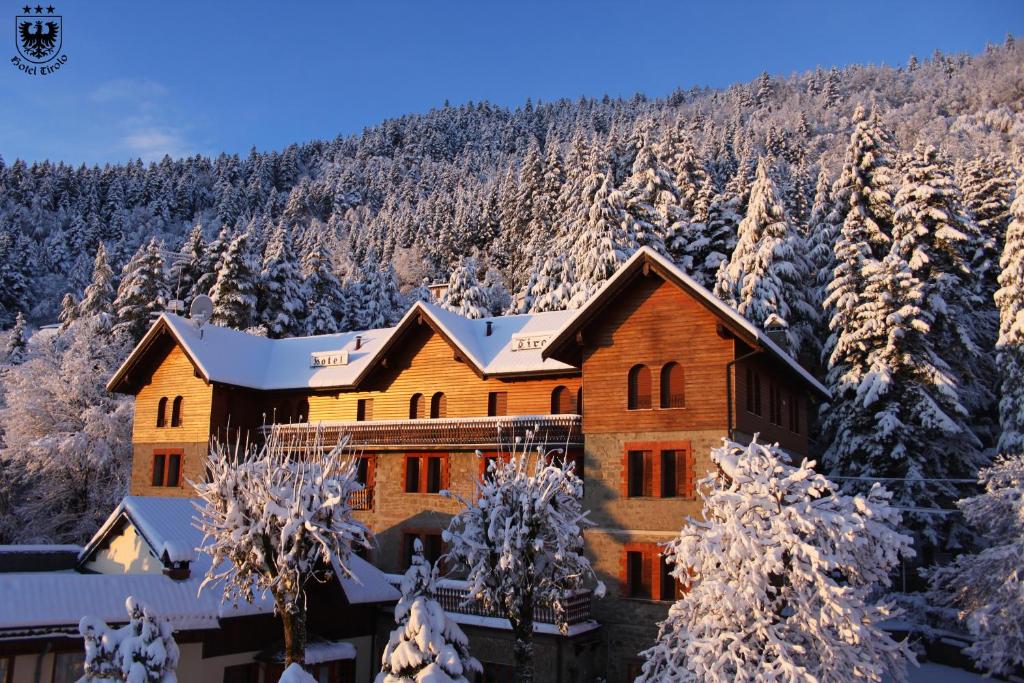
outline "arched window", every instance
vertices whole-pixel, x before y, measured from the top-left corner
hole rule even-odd
[[[431,418],[442,418],[446,417],[447,411],[447,403],[445,394],[442,392],[438,392],[433,395],[431,400],[430,415]]]
[[[661,408],[681,408],[685,406],[684,374],[681,366],[675,362],[669,362],[662,367],[660,375],[660,402]]]
[[[570,394],[568,389],[564,386],[558,386],[552,391],[551,400],[551,414],[562,414],[570,412]]]
[[[409,419],[421,419],[425,417],[425,401],[422,393],[416,393],[410,398]]]
[[[171,427],[180,427],[182,424],[182,412],[183,396],[176,396],[172,404],[171,423]]]
[[[651,376],[650,369],[644,365],[636,365],[629,371],[628,380],[628,410],[647,409],[651,409]]]
[[[162,428],[166,426],[166,410],[168,401],[167,397],[161,397],[158,403],[156,423],[156,428]]]
[[[582,416],[584,411],[583,392],[582,386],[577,390],[577,414]]]
[[[303,398],[297,402],[297,412],[295,421],[298,423],[303,423],[308,422],[309,414],[309,403],[307,399]]]

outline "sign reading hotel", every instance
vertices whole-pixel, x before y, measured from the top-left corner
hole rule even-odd
[[[315,352],[310,354],[310,368],[320,368],[347,365],[349,362],[349,355],[347,350],[341,351]]]
[[[550,338],[551,334],[531,335],[525,335],[513,334],[511,340],[511,351],[521,351],[541,349],[546,345]]]

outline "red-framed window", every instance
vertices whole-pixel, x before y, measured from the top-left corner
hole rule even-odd
[[[640,364],[631,368],[628,374],[627,383],[627,409],[632,410],[649,409],[652,407],[651,396],[651,373],[649,368],[645,365]]]
[[[624,546],[620,574],[623,597],[662,601],[674,601],[683,595],[682,585],[671,574],[673,567],[666,562],[666,557],[661,546],[656,543],[628,543]]]
[[[155,487],[181,487],[183,479],[184,452],[179,449],[161,449],[153,451],[153,463],[151,484]]]
[[[509,453],[489,452],[484,452],[479,458],[479,476],[481,480],[489,479],[492,475],[490,471],[490,464],[495,461],[500,460],[505,463],[509,462],[511,456]]]
[[[488,399],[487,416],[504,416],[508,414],[508,392],[488,392]]]
[[[404,492],[409,493],[428,493],[435,494],[449,487],[449,455],[445,453],[407,453],[403,461],[403,472]]]
[[[620,493],[625,497],[694,498],[694,464],[689,441],[680,442],[628,442],[624,445],[622,467],[622,477]]]

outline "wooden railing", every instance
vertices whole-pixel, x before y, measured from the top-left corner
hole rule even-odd
[[[530,443],[550,448],[583,445],[582,417],[577,414],[549,415],[391,420],[356,422],[323,422],[276,424],[262,428],[266,435],[271,432],[289,448],[304,448],[318,441],[322,446],[331,447],[346,436],[353,447],[415,447],[510,448],[516,444]]]
[[[437,584],[435,597],[445,611],[451,613],[496,618],[504,618],[495,611],[485,609],[479,601],[467,601],[469,591],[467,582],[448,579],[442,579]],[[565,612],[567,625],[582,624],[592,620],[591,610],[592,590],[578,590],[567,593],[562,602]],[[534,615],[535,623],[556,625],[557,621],[554,608],[546,607],[536,607]],[[396,588],[400,588],[402,575],[394,574],[386,574],[387,578]]]
[[[349,507],[354,510],[372,510],[373,506],[373,486],[365,486],[361,491],[350,494],[348,501]]]

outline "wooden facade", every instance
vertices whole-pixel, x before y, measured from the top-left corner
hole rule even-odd
[[[594,604],[594,615],[605,630],[605,651],[600,668],[610,681],[624,680],[634,654],[649,645],[675,591],[665,584],[653,548],[677,534],[686,517],[700,514],[694,485],[711,467],[710,450],[725,437],[777,442],[797,454],[807,454],[809,421],[816,389],[798,369],[758,336],[701,297],[706,294],[646,256],[571,321],[572,330],[558,332],[544,353],[572,366],[560,372],[487,377],[426,318],[407,327],[355,387],[262,391],[204,382],[186,354],[175,347],[153,363],[154,371],[136,395],[136,459],[131,492],[148,496],[169,493],[151,485],[152,451],[168,447],[169,435],[181,436],[183,449],[203,447],[210,436],[237,435],[228,424],[256,439],[261,425],[293,422],[282,430],[295,439],[322,422],[331,435],[349,433],[366,464],[363,470],[368,490],[358,501],[356,514],[374,531],[378,544],[370,559],[385,571],[400,572],[407,561],[406,548],[416,536],[440,553],[439,535],[459,506],[438,493],[444,487],[469,497],[485,466],[475,448],[492,457],[500,456],[501,438],[489,442],[485,434],[504,417],[538,416],[564,430],[557,433],[579,459],[585,485],[585,504],[597,526],[586,532],[587,550],[601,579],[610,587],[609,597]],[[161,396],[185,396],[183,427],[156,429],[156,406]],[[198,457],[189,451],[185,467],[193,478],[200,475]],[[431,480],[426,468],[436,466],[438,481]]]

